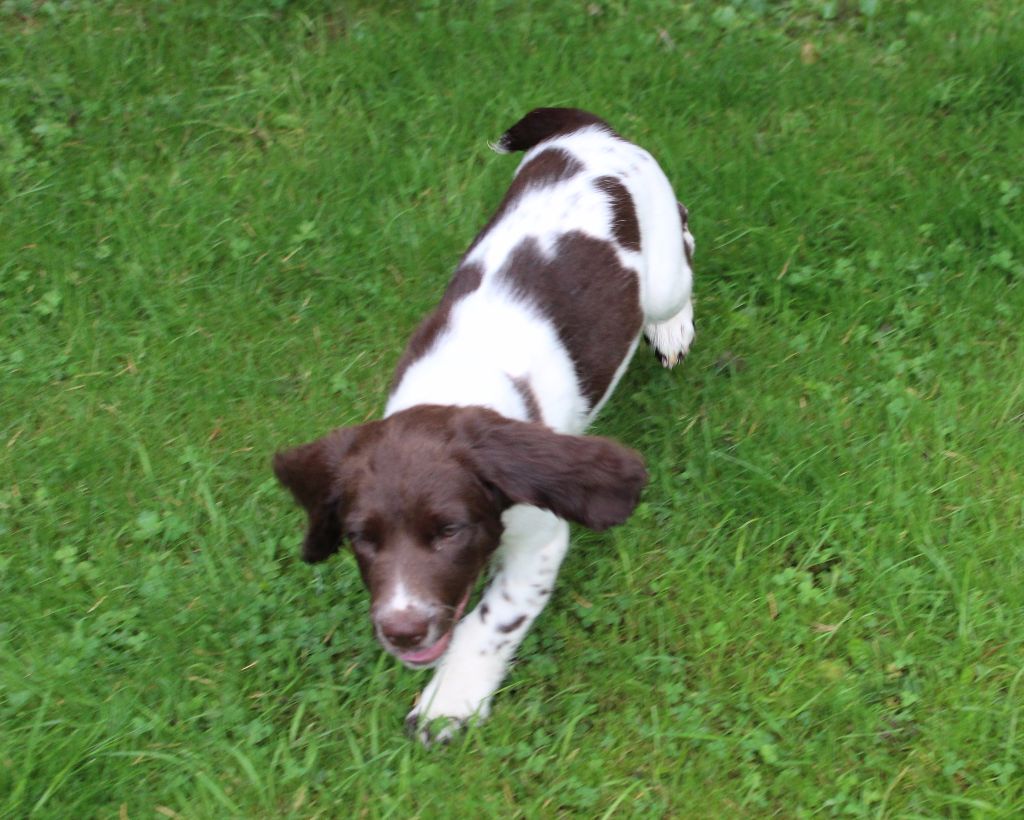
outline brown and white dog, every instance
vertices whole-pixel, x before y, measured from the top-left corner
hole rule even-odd
[[[652,155],[620,137],[600,118],[576,109],[536,109],[508,130],[494,147],[499,153],[526,151],[500,207],[465,253],[436,309],[419,325],[399,362],[383,420],[335,430],[313,442],[275,455],[274,472],[309,514],[302,556],[308,562],[323,561],[348,541],[370,594],[372,622],[381,645],[410,668],[438,667],[406,723],[422,741],[445,740],[470,718],[483,718],[519,644],[549,598],[569,541],[569,520],[597,530],[623,523],[634,509],[647,476],[641,456],[608,439],[581,435],[611,394],[644,333],[665,366],[671,367],[687,352],[694,336],[691,298],[693,241],[684,209]],[[488,562],[495,570],[475,609],[462,617],[475,583]]]

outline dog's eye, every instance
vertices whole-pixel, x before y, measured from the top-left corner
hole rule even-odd
[[[438,542],[453,538],[461,533],[464,529],[464,525],[456,523],[450,523],[438,527],[434,535],[434,541]]]

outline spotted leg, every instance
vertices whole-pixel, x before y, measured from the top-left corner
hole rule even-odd
[[[569,524],[549,512],[525,505],[516,505],[503,515],[505,530],[500,549],[495,557],[497,569],[477,607],[456,626],[449,649],[441,659],[432,679],[422,693],[417,705],[407,717],[405,726],[425,745],[447,741],[468,721],[486,719],[492,697],[504,678],[510,662],[532,623],[547,604],[569,541]]]

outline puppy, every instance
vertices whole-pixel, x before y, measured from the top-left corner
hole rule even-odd
[[[570,520],[599,531],[624,522],[635,507],[647,475],[640,455],[608,439],[581,435],[610,396],[644,334],[664,366],[673,367],[687,352],[694,337],[691,297],[693,240],[687,214],[652,155],[619,136],[600,118],[578,109],[535,109],[508,130],[493,147],[500,153],[526,152],[503,201],[462,258],[438,306],[419,324],[398,364],[382,420],[336,429],[318,440],[275,455],[273,471],[309,515],[302,559],[318,563],[349,544],[370,594],[371,620],[380,644],[409,667],[437,669],[406,721],[408,729],[424,743],[447,739],[468,720],[484,718],[518,645],[548,600],[568,545]],[[465,615],[475,582],[489,563],[494,573],[475,608]]]

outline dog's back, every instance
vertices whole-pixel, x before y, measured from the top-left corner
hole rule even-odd
[[[527,151],[498,210],[466,251],[438,308],[419,326],[398,366],[386,415],[418,404],[483,405],[512,418],[534,418],[561,432],[581,432],[608,398],[634,352],[642,326],[655,338],[661,325],[686,325],[692,277],[689,264],[692,242],[682,209],[660,167],[647,151],[619,137],[602,119],[577,109],[536,109],[510,128],[494,147],[498,152]],[[668,350],[651,338],[664,361],[682,354],[692,338],[692,325],[677,328]]]

